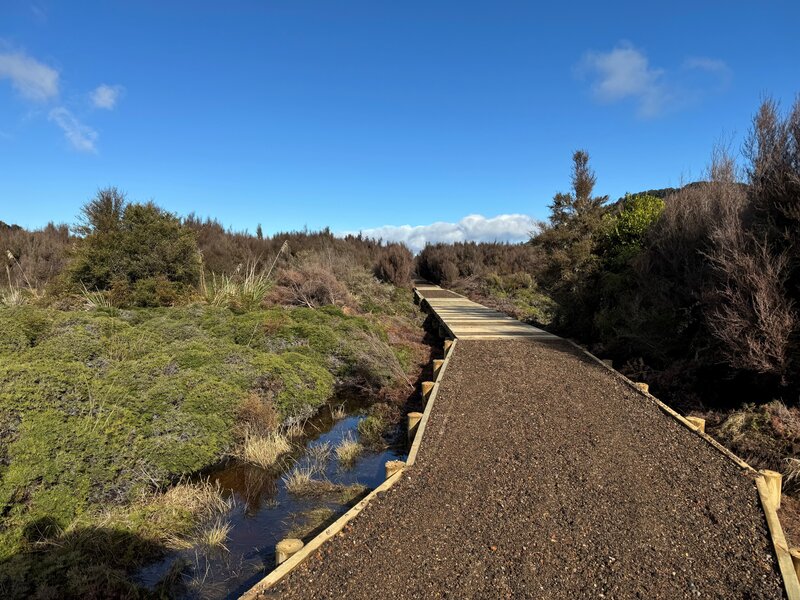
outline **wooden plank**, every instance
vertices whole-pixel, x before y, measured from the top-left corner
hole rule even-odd
[[[783,579],[788,600],[800,600],[800,585],[786,539],[780,523],[774,503],[771,499],[766,480],[762,475],[755,480],[761,502],[764,511],[773,545],[778,561],[779,568]]]

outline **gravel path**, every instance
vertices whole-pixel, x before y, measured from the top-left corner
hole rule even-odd
[[[373,502],[340,534],[267,593],[268,598],[360,599],[395,598],[534,598],[543,599],[610,598],[672,599],[677,598],[783,598],[784,592],[753,480],[732,463],[605,370],[562,341],[459,341],[444,377],[416,464],[394,487]]]

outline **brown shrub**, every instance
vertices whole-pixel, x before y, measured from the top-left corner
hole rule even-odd
[[[67,255],[72,238],[66,225],[49,224],[41,230],[29,231],[16,226],[8,226],[0,220],[0,261],[7,261],[3,265],[8,264],[13,286],[41,289],[64,269],[67,259]],[[13,255],[14,261],[7,257],[8,251]]]
[[[239,407],[237,415],[237,419],[243,427],[243,430],[258,434],[266,434],[276,430],[280,422],[278,415],[271,400],[263,398],[257,393],[252,393],[243,401]]]
[[[334,274],[318,265],[302,265],[292,269],[281,269],[278,274],[275,287],[270,296],[270,300],[279,304],[305,306],[312,308],[328,305],[343,306],[353,301],[346,287],[336,278]]]
[[[393,284],[397,286],[407,286],[410,281],[410,277],[413,264],[413,256],[406,246],[399,244],[389,244],[380,251],[373,271],[376,277],[385,282]]]
[[[495,273],[501,275],[523,272],[535,274],[539,269],[541,250],[528,244],[459,242],[452,244],[431,244],[425,247],[416,258],[416,268],[420,276],[434,283],[454,282],[458,279]]]

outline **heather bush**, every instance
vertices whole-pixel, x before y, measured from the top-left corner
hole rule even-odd
[[[380,250],[374,269],[375,276],[382,281],[398,286],[407,286],[410,282],[410,277],[413,264],[413,257],[408,248],[401,244],[389,244]]]

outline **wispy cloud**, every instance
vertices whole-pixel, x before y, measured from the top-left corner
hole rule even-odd
[[[685,59],[680,68],[670,70],[653,66],[645,53],[628,42],[622,42],[608,52],[591,51],[586,53],[578,65],[576,71],[580,77],[591,79],[591,90],[595,99],[602,103],[612,103],[630,99],[636,104],[638,117],[651,118],[684,107],[698,100],[712,87],[721,90],[731,78],[731,70],[724,61],[706,57],[693,57]],[[704,75],[704,77],[689,77],[691,73]]]
[[[390,225],[362,230],[360,233],[368,237],[404,243],[414,252],[418,252],[424,248],[427,243],[444,242],[477,241],[521,242],[527,240],[538,227],[536,222],[531,216],[520,214],[505,214],[489,218],[476,214],[465,217],[457,222],[437,222],[427,225],[413,226],[409,225],[395,226]]]
[[[125,88],[120,85],[115,85],[101,84],[91,92],[90,97],[92,105],[97,108],[109,110],[112,110],[125,92]]]
[[[82,152],[95,153],[98,134],[93,129],[82,123],[69,111],[63,107],[58,107],[51,110],[49,115],[50,120],[56,123],[62,130],[66,138],[75,149]]]
[[[27,99],[40,102],[55,98],[59,92],[59,74],[57,70],[42,63],[22,52],[7,52],[0,51],[0,79],[6,79],[10,80],[12,87],[22,96]]]

